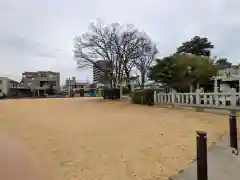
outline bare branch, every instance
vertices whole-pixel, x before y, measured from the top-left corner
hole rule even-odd
[[[134,61],[134,63],[136,67],[140,72],[141,76],[141,84],[143,89],[144,87],[144,85],[147,78],[147,74],[152,63],[155,58],[155,57],[158,52],[158,51],[155,44],[154,44],[150,41],[151,40],[146,38],[144,43],[145,45],[141,47],[146,48],[141,52],[143,52],[142,56],[138,58]]]
[[[89,32],[85,33],[81,36],[75,38],[74,50],[73,50],[76,61],[79,68],[85,68],[94,66],[98,68],[108,76],[110,77],[111,83],[117,84],[126,76],[128,79],[130,76],[130,72],[134,66],[139,67],[140,62],[146,57],[150,57],[149,52],[153,50],[150,46],[152,42],[147,38],[146,38],[145,34],[140,32],[131,25],[126,25],[126,26],[116,23],[104,25],[98,22],[99,23],[91,23],[89,27]],[[108,61],[108,68],[104,69],[96,63],[100,60]],[[149,62],[144,65],[148,66],[150,61],[143,60]]]

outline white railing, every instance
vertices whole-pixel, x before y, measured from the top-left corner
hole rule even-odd
[[[233,106],[235,107],[239,105],[240,107],[240,94],[238,93],[164,93],[155,91],[154,94],[154,100],[155,104],[169,104],[173,105],[174,104],[190,106],[195,106],[199,105],[201,106],[220,107],[226,107]]]

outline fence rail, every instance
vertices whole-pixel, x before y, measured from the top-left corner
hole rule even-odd
[[[175,104],[179,105],[192,106],[199,106],[218,107],[226,108],[233,107],[239,107],[240,109],[240,93],[164,93],[155,91],[154,94],[154,100],[155,104],[169,104],[173,105]]]

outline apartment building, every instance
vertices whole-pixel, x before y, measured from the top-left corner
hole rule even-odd
[[[16,81],[6,77],[0,77],[0,97],[5,96],[9,96],[11,93],[11,89],[14,88],[18,87],[19,86],[19,82]]]
[[[107,77],[105,77],[105,75],[103,71],[100,69],[107,70],[108,66],[108,61],[103,60],[99,60],[99,62],[98,60],[96,64],[98,65],[93,66],[93,83],[100,84],[105,84],[109,81],[107,81]]]
[[[59,92],[61,91],[60,86],[60,74],[59,72],[45,71],[39,71],[35,72],[26,72],[22,73],[22,78],[21,82],[25,88],[30,88],[32,92],[33,90],[35,96],[39,96],[40,93],[45,93],[45,91],[51,87],[57,92]]]

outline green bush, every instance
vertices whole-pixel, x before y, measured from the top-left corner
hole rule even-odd
[[[123,92],[123,94],[130,94],[131,91],[130,90],[127,86],[124,86],[122,90]]]
[[[132,103],[136,104],[149,105],[154,105],[154,91],[149,89],[145,89],[143,90],[137,90],[132,93]]]
[[[96,89],[88,89],[90,90],[86,90],[83,92],[88,94],[91,93],[96,93]]]

